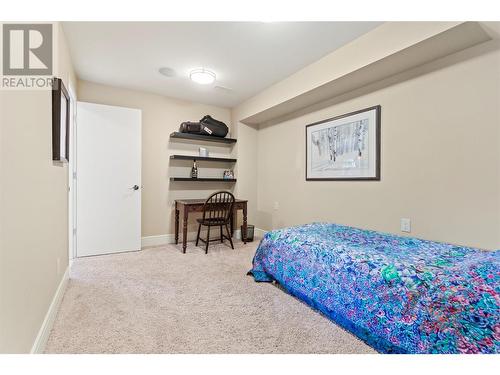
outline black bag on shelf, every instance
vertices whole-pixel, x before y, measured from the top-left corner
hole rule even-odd
[[[185,121],[187,122],[182,122],[179,129],[179,132],[184,133],[198,134],[202,134],[200,130],[201,130],[201,124],[198,122],[193,122]]]
[[[200,133],[198,134],[220,137],[224,138],[227,134],[229,129],[226,124],[213,118],[209,115],[205,115],[200,121]]]

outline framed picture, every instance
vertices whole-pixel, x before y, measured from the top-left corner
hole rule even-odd
[[[52,158],[54,161],[67,162],[69,161],[69,131],[70,109],[70,97],[61,79],[55,78],[53,83],[52,92]]]
[[[379,105],[311,124],[306,126],[306,180],[380,180],[380,126],[381,106]]]

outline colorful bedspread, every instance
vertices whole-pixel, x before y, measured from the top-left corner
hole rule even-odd
[[[302,226],[273,231],[266,234],[256,251],[251,272],[256,281],[276,281],[290,293],[317,309],[379,351],[386,353],[500,353],[500,251],[482,251],[477,249],[392,235],[333,224],[314,223]]]

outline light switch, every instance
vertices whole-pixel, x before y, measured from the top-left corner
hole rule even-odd
[[[411,220],[408,218],[401,218],[401,231],[404,232],[411,232]]]

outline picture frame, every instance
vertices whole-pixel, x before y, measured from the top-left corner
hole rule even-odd
[[[60,78],[54,78],[52,90],[52,160],[59,162],[69,162],[69,133],[70,111],[70,98],[67,90],[63,82]]]
[[[381,129],[381,106],[378,105],[306,125],[306,181],[347,181],[380,180],[380,167],[381,141],[380,137]]]

